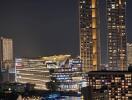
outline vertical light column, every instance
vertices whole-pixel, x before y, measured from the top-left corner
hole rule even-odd
[[[97,38],[96,40],[97,36],[96,38],[97,30],[96,32],[97,28],[96,30],[97,26],[96,28],[97,23],[96,18],[97,20],[96,13],[96,0],[92,0],[92,33],[93,47],[93,70],[97,70]]]
[[[84,72],[93,71],[97,70],[98,68],[99,70],[100,64],[100,40],[99,23],[98,6],[97,0],[80,0],[80,21],[79,19],[80,23],[80,56],[82,60],[83,64],[82,68]]]

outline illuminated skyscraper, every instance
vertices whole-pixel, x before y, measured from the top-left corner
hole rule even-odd
[[[13,44],[12,39],[0,37],[0,71],[2,74],[2,76],[3,80],[1,81],[10,81],[10,80],[9,77],[10,79],[9,75],[10,77],[9,73],[14,73],[13,58]]]
[[[6,38],[1,37],[0,40],[0,60],[2,65],[1,66],[1,70],[3,71],[7,69],[8,68],[10,68],[13,60],[13,46],[12,48],[13,44],[12,39]]]
[[[98,16],[99,11],[98,11],[99,9],[98,0],[80,0],[80,6],[79,10],[80,10],[79,16],[80,28],[80,56],[83,62],[83,66],[82,67],[84,72],[90,71],[94,71],[100,69],[100,59],[101,61],[100,54],[100,40],[99,23],[99,14]]]
[[[126,65],[127,67],[126,49],[126,40],[127,42],[126,35],[126,0],[106,0],[107,16],[107,23],[108,39],[108,62],[110,70],[125,70],[127,69]]]

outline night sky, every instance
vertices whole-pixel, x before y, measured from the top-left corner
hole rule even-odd
[[[4,36],[12,38],[14,42],[14,56],[17,57],[34,57],[51,55],[58,54],[70,54],[74,56],[80,55],[79,54],[79,35],[78,28],[79,24],[78,19],[78,0],[0,0],[0,36]],[[104,0],[100,0],[101,26],[101,36],[102,58],[102,63],[105,63],[107,58],[106,53],[106,24],[104,18],[105,20],[105,4]],[[131,29],[132,23],[132,15],[131,11],[132,7],[132,0],[127,0],[127,27],[128,41],[132,43],[132,27]]]

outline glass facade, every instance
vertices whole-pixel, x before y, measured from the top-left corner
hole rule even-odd
[[[108,40],[108,62],[110,70],[127,70],[127,63],[126,46],[126,41],[127,43],[126,34],[126,0],[106,0],[107,16],[107,24]]]
[[[80,22],[80,56],[83,62],[83,72],[92,71],[99,69],[100,63],[100,39],[99,26],[99,22],[98,7],[99,9],[98,5],[98,1],[96,0],[80,0],[80,8],[79,6],[80,16],[79,20]]]

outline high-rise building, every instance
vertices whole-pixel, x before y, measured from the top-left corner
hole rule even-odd
[[[127,66],[132,65],[132,44],[131,43],[127,43]]]
[[[5,71],[6,70],[12,66],[13,56],[13,44],[12,39],[6,38],[1,37],[0,40],[0,54],[1,68],[0,66],[1,70],[1,71]]]
[[[0,70],[2,77],[3,80],[0,81],[8,81],[10,80],[9,77],[10,79],[9,75],[10,77],[9,73],[14,73],[13,58],[13,43],[12,39],[0,37]]]
[[[107,24],[108,40],[108,62],[110,70],[125,70],[127,69],[126,65],[127,67],[127,63],[126,48],[126,40],[127,42],[126,33],[126,0],[106,0],[107,19]]]
[[[80,16],[79,17],[80,29],[79,27],[80,35],[80,56],[82,60],[83,64],[83,71],[85,72],[90,71],[94,71],[98,69],[100,69],[100,59],[101,61],[100,56],[100,40],[99,23],[99,18],[98,11],[99,13],[98,9],[99,10],[98,0],[80,0],[80,4],[79,9],[80,13],[79,14]]]

